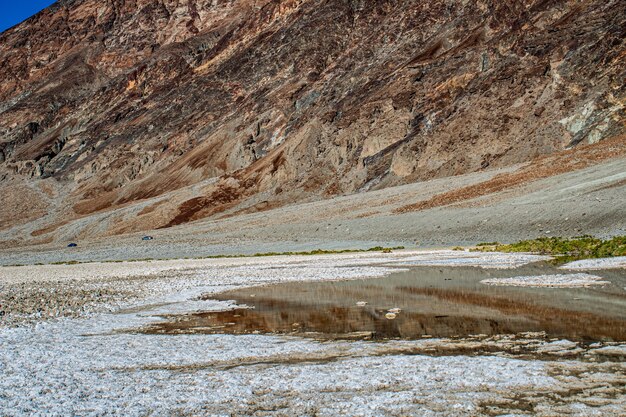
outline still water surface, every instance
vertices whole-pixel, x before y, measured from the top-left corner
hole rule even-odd
[[[207,297],[219,300],[235,300],[239,305],[251,307],[222,312],[209,312],[167,317],[167,321],[152,326],[149,332],[171,334],[191,333],[264,334],[285,334],[328,339],[414,339],[426,337],[466,337],[472,335],[486,335],[517,334],[527,332],[544,332],[549,336],[585,342],[604,341],[626,341],[626,270],[590,271],[611,284],[586,288],[539,288],[488,286],[479,282],[484,279],[523,276],[562,274],[567,273],[548,263],[538,263],[511,270],[497,270],[472,267],[414,267],[407,271],[400,271],[384,278],[329,282],[305,282],[278,284],[261,287],[241,289]]]

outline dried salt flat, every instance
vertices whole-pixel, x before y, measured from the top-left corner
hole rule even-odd
[[[610,282],[606,281],[601,277],[584,273],[577,273],[573,274],[546,275],[532,276],[523,276],[507,278],[500,278],[486,279],[479,282],[488,285],[505,286],[530,287],[546,287],[569,288],[576,288],[610,284]]]
[[[566,264],[562,266],[561,265],[561,269],[574,270],[592,270],[607,269],[626,268],[626,255],[621,257],[604,258],[596,259],[587,259],[575,261]]]
[[[213,311],[232,308],[231,303],[198,299],[203,294],[279,282],[335,280],[385,276],[398,270],[380,264],[379,260],[391,264],[405,256],[414,257],[420,254],[333,256],[322,257],[139,263],[122,265],[106,270],[108,265],[81,265],[59,268],[44,266],[19,270],[25,275],[12,282],[37,278],[54,269],[60,279],[100,282],[104,273],[135,296],[128,304],[138,310],[95,313],[81,317],[40,322],[33,326],[0,328],[0,415],[46,414],[51,415],[126,415],[130,416],[183,414],[206,415],[254,415],[260,410],[279,410],[268,415],[300,414],[307,415],[480,415],[483,403],[508,404],[512,392],[537,397],[542,410],[552,414],[590,411],[616,416],[626,405],[624,395],[591,409],[574,398],[554,405],[545,391],[565,392],[581,386],[580,380],[561,376],[552,369],[576,365],[579,373],[593,379],[587,385],[601,384],[604,389],[608,372],[616,372],[597,364],[516,359],[511,357],[448,355],[440,356],[408,355],[387,350],[419,348],[425,344],[438,346],[441,341],[396,341],[387,344],[339,341],[324,343],[297,338],[266,335],[233,336],[224,334],[170,335],[137,334],[129,331],[162,320],[159,316],[201,309]],[[0,277],[10,281],[12,269],[0,271]],[[571,349],[567,344],[554,345],[552,350]],[[473,254],[450,253],[450,260]],[[429,255],[441,259],[447,253],[439,251]]]
[[[551,259],[551,257],[520,253],[497,253],[467,252],[448,250],[436,251],[422,252],[414,256],[410,256],[394,262],[399,265],[424,266],[473,266],[492,269],[514,269],[529,263],[542,261]]]
[[[360,267],[366,265],[377,267],[381,265],[432,266],[476,266],[486,268],[515,268],[530,263],[550,259],[550,257],[526,254],[482,253],[447,250],[432,250],[428,251],[412,250],[404,250],[386,254],[369,252],[307,256],[278,256],[263,258],[253,257],[213,259],[195,259],[161,260],[112,263],[102,263],[98,262],[79,264],[10,266],[0,267],[0,282],[9,283],[20,283],[40,281],[70,281],[75,279],[97,281],[115,278],[158,277],[164,274],[174,274],[190,276],[197,275],[198,271],[208,271],[238,269],[255,271],[254,275],[267,271],[272,275],[277,271],[287,270],[292,272],[296,267],[306,271],[317,268]],[[336,279],[352,279],[339,277]]]
[[[161,320],[158,316],[186,311],[230,309],[230,303],[198,300],[199,295],[233,288],[277,282],[349,279],[387,275],[397,270],[385,267],[337,265],[343,257],[325,257],[294,265],[291,260],[221,261],[198,265],[184,262],[185,268],[170,276],[174,264],[129,264],[131,275],[143,279],[119,281],[142,288],[128,289],[141,298],[127,307],[147,307],[136,311],[96,314],[74,319],[64,319],[15,328],[0,328],[0,399],[0,415],[36,414],[42,410],[52,415],[80,414],[85,415],[122,414],[131,416],[172,414],[251,415],[258,407],[269,409],[286,407],[294,412],[306,405],[312,407],[309,414],[333,415],[344,414],[378,415],[379,411],[396,414],[407,413],[421,415],[435,412],[437,408],[461,407],[464,413],[476,412],[481,400],[500,400],[502,395],[484,391],[485,386],[506,391],[558,385],[558,381],[549,376],[543,362],[491,357],[440,357],[393,355],[381,359],[376,353],[387,346],[368,343],[320,343],[310,340],[272,336],[188,335],[170,336],[127,333],[122,330],[137,328]],[[79,279],[87,270],[96,276],[99,265],[84,265],[64,269],[63,273]],[[419,345],[419,340],[406,345]],[[40,270],[56,269],[44,266]]]

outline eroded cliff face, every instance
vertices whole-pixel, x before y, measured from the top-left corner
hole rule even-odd
[[[204,217],[262,210],[284,204],[513,164],[582,144],[595,142],[624,133],[626,58],[626,3],[620,0],[562,1],[538,0],[515,1],[441,0],[430,1],[216,0],[65,0],[0,36],[0,189],[21,197],[25,213],[0,209],[0,227],[11,227],[48,213],[35,232],[42,236],[63,222],[123,206],[136,205],[138,209],[103,226],[82,232],[89,235],[171,226]]]

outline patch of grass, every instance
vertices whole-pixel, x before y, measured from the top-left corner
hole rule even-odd
[[[501,244],[498,242],[483,242],[476,245],[476,246],[480,247],[489,246],[497,246]]]
[[[626,236],[618,236],[608,240],[602,240],[588,235],[573,238],[549,237],[543,237],[531,240],[526,240],[511,244],[498,244],[494,246],[478,245],[477,251],[493,251],[510,253],[515,252],[529,252],[548,255],[560,256],[569,259],[580,259],[601,258],[621,256],[626,256]]]
[[[81,263],[83,262],[75,261],[62,261],[58,262],[54,262],[50,264],[52,265],[76,265]]]
[[[391,253],[394,250],[398,250],[405,249],[405,247],[401,246],[389,248],[379,246],[366,249],[353,249],[331,250],[318,249],[310,251],[284,252],[277,252],[259,253],[247,256],[243,255],[225,256],[228,257],[255,257],[278,256],[303,256],[324,255],[335,254],[352,253],[375,252]]]

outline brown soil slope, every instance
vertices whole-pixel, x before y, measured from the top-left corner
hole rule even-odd
[[[145,219],[131,228],[167,227],[226,212],[253,212],[291,203],[510,165],[624,134],[626,5],[623,1],[425,1],[214,0],[64,0],[0,36],[0,192],[18,193],[25,211],[45,209],[49,215],[36,226],[40,231],[81,217],[135,204]],[[13,218],[29,222],[32,217],[3,209],[0,227],[11,227]],[[126,228],[114,222],[86,233],[96,235]]]

